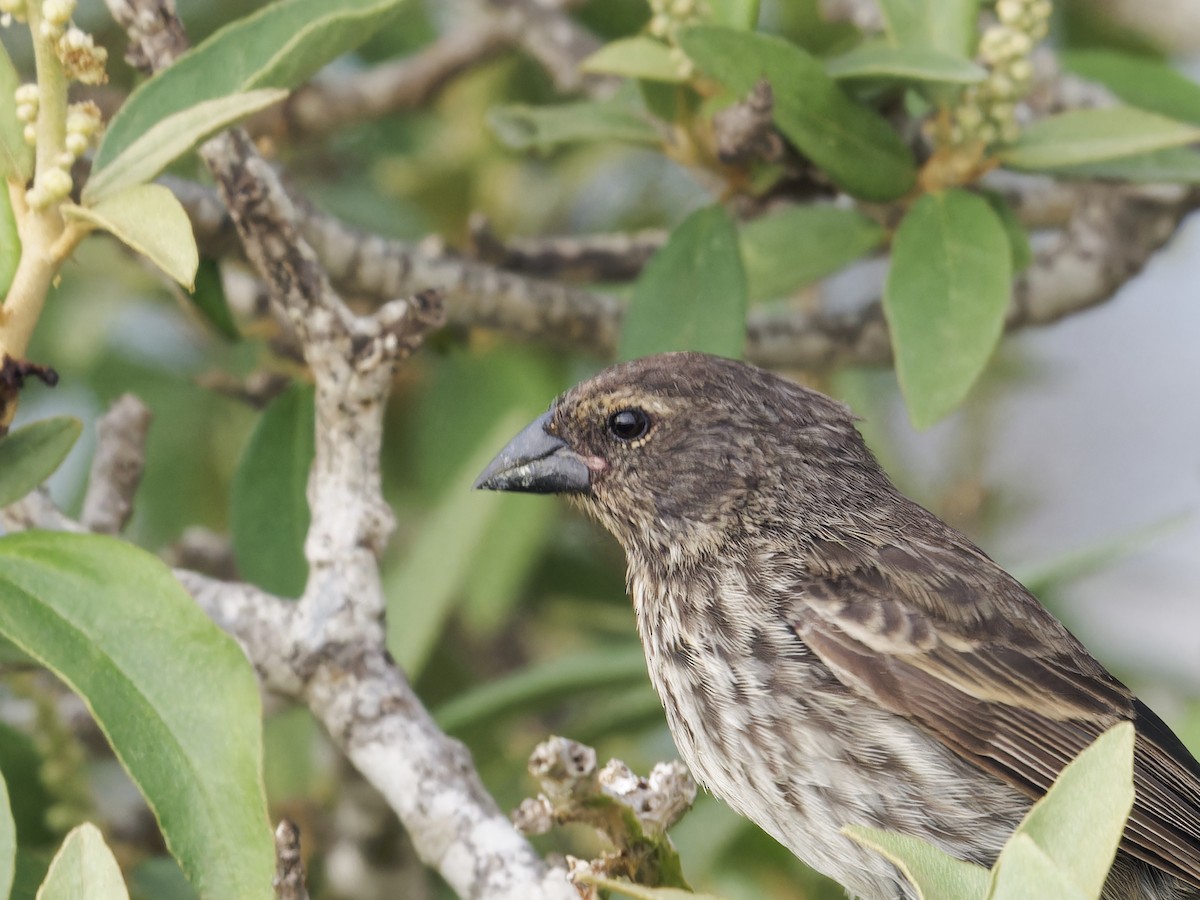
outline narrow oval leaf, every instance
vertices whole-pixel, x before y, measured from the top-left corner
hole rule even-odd
[[[2,175],[0,175],[0,306],[4,302],[20,261],[22,246],[8,188]]]
[[[191,290],[199,262],[199,256],[190,221],[185,210],[170,190],[158,184],[139,184],[107,197],[90,206],[63,204],[62,211],[66,216],[87,222],[108,232],[136,251],[145,256],[186,289]]]
[[[33,148],[23,139],[24,125],[17,119],[14,94],[21,81],[2,42],[0,42],[0,98],[5,99],[0,105],[0,188],[4,181],[11,178],[22,184],[26,183],[33,174]]]
[[[1028,856],[1028,848],[1013,850],[1019,838],[1027,838],[1044,854],[1051,867],[1061,873],[1061,880],[1082,898],[1098,898],[1116,854],[1135,795],[1132,775],[1135,734],[1133,723],[1123,722],[1106,731],[1063,770],[1045,796],[1032,807],[997,860],[994,881],[997,886],[1003,884],[1015,871],[1024,867],[1024,861],[1013,856]],[[1011,898],[1022,896],[1014,892],[1004,895]],[[1052,896],[1070,896],[1054,892]]]
[[[713,205],[693,213],[673,232],[665,245],[648,262],[637,282],[622,323],[619,355],[623,360],[671,350],[697,350],[734,358],[743,355],[747,299],[746,284],[736,232],[724,209]]]
[[[619,95],[611,99],[597,102],[589,101],[537,107],[517,104],[493,107],[487,113],[487,123],[499,140],[508,147],[519,150],[536,149],[542,152],[564,144],[594,141],[615,141],[656,146],[661,140],[657,130],[640,111],[635,110],[624,96]]]
[[[464,466],[453,477],[444,498],[425,522],[400,564],[384,575],[384,587],[388,602],[387,648],[411,678],[415,679],[427,661],[458,599],[472,559],[490,528],[503,526],[496,521],[502,494],[471,489],[478,474],[494,454],[494,448],[502,445],[528,421],[526,413],[514,411],[503,418]]]
[[[1011,292],[1012,260],[1009,239],[1002,223],[984,199],[961,190],[923,196],[904,218],[893,239],[892,260],[885,287],[883,306],[891,335],[898,378],[912,421],[918,427],[926,427],[957,407],[981,372],[1000,338]]]
[[[594,873],[586,873],[577,876],[577,880],[635,900],[723,900],[712,894],[700,893],[673,887],[649,887],[619,879],[610,878]]]
[[[646,35],[640,35],[610,42],[585,59],[579,66],[582,71],[600,74],[608,74],[657,81],[680,83],[688,80],[677,61],[671,58],[671,49],[662,42]]]
[[[56,470],[80,436],[83,424],[74,417],[53,417],[34,422],[16,430],[0,440],[0,508],[19,500],[43,482]]]
[[[937,82],[967,84],[980,82],[988,75],[982,67],[964,58],[950,55],[928,47],[896,47],[883,42],[871,42],[864,44],[845,54],[826,61],[825,69],[830,76],[839,80],[861,78],[889,79],[904,82]]]
[[[228,303],[221,277],[220,264],[214,259],[206,258],[201,261],[196,274],[194,291],[191,295],[191,299],[195,306],[216,331],[230,341],[239,341],[241,336]]]
[[[763,216],[740,226],[739,241],[751,302],[786,296],[805,285],[813,283],[837,271],[881,244],[886,234],[885,230],[871,219],[854,210],[825,206],[797,206],[775,214]]]
[[[92,205],[129,187],[150,181],[172,162],[206,137],[227,127],[242,118],[281,100],[288,95],[286,90],[265,89],[230,95],[202,102],[159,121],[131,142],[119,156],[100,169],[93,169],[83,189],[82,198],[86,205]]]
[[[1139,56],[1114,50],[1078,50],[1060,52],[1059,57],[1066,70],[1102,84],[1123,101],[1131,105],[1175,119],[1200,125],[1200,84],[1162,60]]]
[[[157,123],[204,102],[258,88],[293,88],[332,60],[362,43],[398,11],[406,0],[284,0],[265,7],[222,28],[178,59],[175,63],[140,85],[127,99],[110,122],[94,159],[94,172],[105,169]]]
[[[963,58],[971,53],[976,39],[980,0],[879,0],[889,39],[898,47],[908,48],[929,47]]]
[[[1127,181],[1138,183],[1200,184],[1200,152],[1187,147],[1177,147],[1107,161],[1074,166],[1064,166],[1055,170],[1056,177]]]
[[[453,731],[517,711],[536,712],[558,699],[579,695],[584,690],[613,689],[646,682],[646,666],[644,654],[639,644],[630,647],[575,654],[536,665],[499,679],[488,681],[455,698],[436,711],[435,718],[444,730]]]
[[[763,77],[771,83],[774,95],[774,121],[782,133],[802,152],[823,169],[836,184],[857,197],[880,201],[892,200],[908,192],[915,180],[915,164],[906,144],[886,120],[872,110],[849,97],[825,71],[821,62],[795,45],[780,38],[713,26],[697,26],[680,31],[679,42],[687,54],[700,68],[738,96],[745,96]]]
[[[244,578],[279,596],[299,597],[307,581],[308,569],[303,547],[311,519],[305,491],[315,451],[315,420],[313,390],[306,386],[294,386],[274,399],[264,410],[244,450],[233,479],[230,518],[231,537],[239,571]]]
[[[1200,140],[1200,128],[1131,107],[1115,107],[1072,111],[1041,120],[1023,130],[1018,140],[1001,151],[1000,158],[1007,167],[1015,169],[1053,171],[1061,167],[1106,161],[1184,145]]]
[[[83,699],[156,816],[168,846],[204,900],[270,899],[274,854],[261,777],[261,707],[256,677],[238,646],[206,617],[159,560],[123,541],[93,535],[29,532],[0,537],[0,631],[59,677]]]
[[[706,20],[712,23],[742,30],[753,29],[758,22],[760,5],[759,0],[709,0],[699,8],[707,8]]]
[[[16,829],[3,772],[0,770],[0,898],[7,898],[11,889],[16,866]]]
[[[919,892],[922,900],[984,900],[988,888],[989,876],[988,870],[978,865],[955,858],[929,843],[917,838],[862,826],[845,826],[841,831],[858,843],[879,853],[893,863]]]
[[[69,833],[55,857],[37,894],[37,900],[128,900],[129,896],[116,860],[97,828],[90,823],[82,823]]]

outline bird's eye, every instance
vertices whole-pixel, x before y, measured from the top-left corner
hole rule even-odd
[[[629,442],[634,441],[644,436],[649,431],[650,421],[646,413],[640,409],[632,408],[618,411],[610,415],[607,423],[608,431],[619,440]]]

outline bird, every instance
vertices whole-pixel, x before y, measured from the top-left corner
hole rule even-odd
[[[627,582],[650,675],[681,757],[701,784],[811,865],[863,900],[914,900],[919,895],[892,863],[846,836],[843,826],[864,825],[920,838],[961,859],[989,867],[1025,814],[1069,762],[1111,726],[1134,723],[1134,804],[1102,895],[1105,900],[1197,900],[1200,896],[1200,766],[1176,735],[1016,580],[962,534],[898,491],[865,444],[847,405],[750,364],[696,352],[675,352],[619,363],[566,391],[497,455],[475,484],[483,489],[567,495],[616,537],[627,557]]]

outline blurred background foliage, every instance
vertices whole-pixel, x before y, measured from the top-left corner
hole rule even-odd
[[[399,525],[385,561],[390,645],[443,727],[469,745],[484,780],[503,808],[512,808],[534,788],[524,769],[529,751],[550,732],[594,744],[602,760],[617,755],[641,772],[675,752],[644,670],[617,545],[562,502],[469,491],[474,476],[517,427],[543,410],[557,393],[603,366],[603,360],[508,342],[482,330],[445,331],[401,369],[389,412],[384,485]],[[57,390],[29,390],[20,422],[68,411],[90,422],[124,391],[138,394],[154,411],[144,478],[128,536],[157,552],[195,525],[234,535],[243,574],[273,590],[295,594],[303,583],[302,537],[305,415],[312,417],[302,372],[273,356],[261,335],[223,336],[183,296],[106,238],[96,238],[78,251],[42,321],[29,358],[51,360],[63,378]],[[685,170],[654,150],[591,142],[526,156],[504,148],[485,125],[489,110],[500,104],[552,102],[557,96],[542,69],[526,59],[509,54],[461,75],[425,110],[349,127],[326,138],[273,148],[291,178],[318,206],[368,231],[416,241],[437,234],[452,246],[466,244],[468,215],[482,211],[499,234],[572,234],[670,226],[713,199]],[[936,478],[914,456],[890,371],[846,370],[805,380],[852,403],[877,454],[903,489],[984,544],[1001,539],[1022,504],[1037,503],[1016,485],[985,483],[980,476],[994,422],[991,404],[1015,385],[1040,377],[1017,352],[1002,349],[942,441]],[[121,794],[118,766],[92,745],[63,750],[80,740],[37,714],[21,727],[0,726],[0,755],[23,845],[55,846],[83,808],[109,809]],[[757,829],[704,795],[673,833],[693,886],[731,898],[843,896]],[[347,775],[306,710],[281,708],[267,718],[265,775],[274,815],[291,814],[305,830],[314,896],[323,897],[325,853],[337,838],[330,818]],[[1163,45],[1160,35],[1138,33],[1099,0],[1073,0],[1057,10],[1052,37],[1060,49],[1115,47],[1161,56],[1191,48]],[[455,4],[415,3],[341,66],[362,66],[411,53],[453,22]],[[815,0],[763,0],[761,21],[804,46],[822,53],[846,44],[850,26],[824,23]],[[1131,542],[1118,541],[1029,574],[1032,586],[1052,608],[1062,585],[1118,556]],[[594,0],[576,12],[602,38],[634,34],[650,16],[643,0]],[[216,378],[242,380],[263,368],[293,376],[298,384],[262,410],[208,387]],[[190,896],[168,857],[150,854],[134,867],[130,886],[138,897],[168,900]],[[125,40],[97,0],[84,0],[77,19],[110,49],[111,89],[128,89],[134,77],[118,60]],[[258,5],[239,0],[183,0],[179,8],[193,42]],[[90,451],[88,430],[53,486],[69,510],[77,508]],[[596,848],[593,835],[573,832],[536,839],[543,850],[586,854]],[[379,845],[380,866],[416,866],[389,831]],[[1195,747],[1200,736],[1200,715],[1177,705],[1174,720]],[[431,874],[406,882],[409,899],[444,895]],[[1118,672],[1138,689],[1147,681],[1132,669]],[[180,173],[202,177],[194,161],[178,165]],[[36,694],[29,684],[9,683],[8,690]]]

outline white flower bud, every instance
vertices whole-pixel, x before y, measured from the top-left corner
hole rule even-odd
[[[51,202],[65,198],[70,194],[73,184],[69,171],[61,168],[51,168],[37,176],[35,187],[41,187]]]
[[[83,155],[87,150],[90,144],[90,140],[86,135],[75,132],[69,132],[65,137],[64,142],[68,156],[72,158],[77,158]]]

